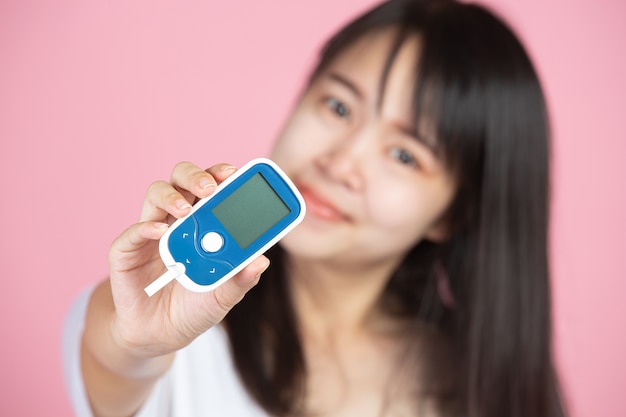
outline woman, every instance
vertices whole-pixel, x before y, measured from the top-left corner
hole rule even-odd
[[[142,289],[163,271],[156,244],[170,222],[188,213],[194,200],[211,194],[217,185],[236,169],[222,163],[205,171],[187,162],[175,167],[170,183],[158,182],[149,187],[139,222],[128,229],[111,245],[109,278],[85,298],[75,317],[85,317],[79,364],[74,371],[74,401],[97,416],[150,415],[482,416],[564,416],[551,357],[550,302],[546,240],[548,212],[548,154],[546,109],[539,82],[526,52],[508,27],[482,7],[448,1],[389,1],[350,23],[328,42],[307,86],[275,144],[271,156],[300,188],[308,207],[306,219],[276,247],[212,293],[194,295],[173,282],[150,299]]]

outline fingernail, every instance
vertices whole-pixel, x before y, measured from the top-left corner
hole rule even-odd
[[[191,208],[191,205],[185,200],[177,200],[176,203],[176,207],[181,210]]]
[[[260,278],[261,275],[268,269],[270,264],[269,260],[267,261],[266,261],[265,265],[262,269],[255,277],[256,279]]]
[[[236,170],[237,168],[231,165],[226,164],[221,167],[221,171],[224,172],[231,172]]]
[[[170,226],[166,223],[162,223],[158,222],[159,223],[155,223],[154,226],[156,229],[161,231],[166,229]]]
[[[203,189],[207,189],[211,187],[216,187],[216,183],[208,178],[204,177],[202,178],[201,178],[199,182],[199,186]]]

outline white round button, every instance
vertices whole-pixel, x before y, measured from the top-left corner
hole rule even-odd
[[[209,232],[202,237],[201,244],[203,249],[207,252],[213,253],[219,251],[222,247],[224,243],[223,237],[219,233],[215,232]]]

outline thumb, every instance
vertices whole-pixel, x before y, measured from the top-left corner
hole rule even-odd
[[[258,283],[262,274],[269,266],[270,262],[268,258],[264,256],[260,256],[231,279],[213,291],[214,300],[217,307],[223,315],[226,315],[236,304],[242,300],[246,293]]]

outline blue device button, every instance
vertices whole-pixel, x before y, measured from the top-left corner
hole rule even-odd
[[[204,251],[199,237],[197,220],[194,216],[190,216],[175,229],[169,237],[168,244],[170,252],[175,261],[179,262],[185,266],[185,275],[199,285],[210,285],[216,282],[235,268],[231,264],[217,259],[207,259],[208,252]]]
[[[168,239],[168,245],[173,257],[178,261],[182,261],[178,255],[185,252],[194,252],[197,225],[194,218],[190,217],[180,224],[171,234]]]
[[[233,270],[232,266],[225,262],[214,260],[208,260],[201,257],[188,257],[182,262],[185,267],[185,273],[191,280],[200,285],[210,285],[216,282],[228,273]]]

